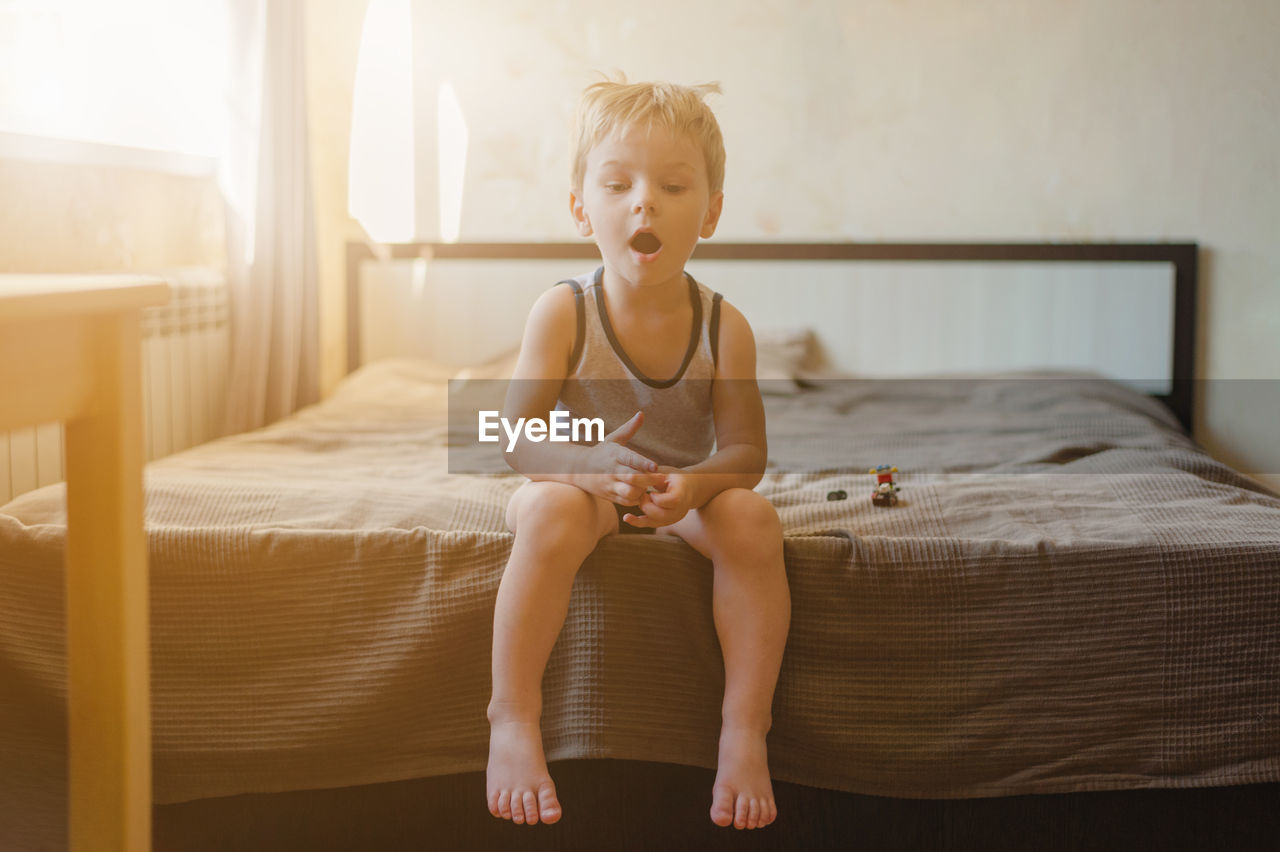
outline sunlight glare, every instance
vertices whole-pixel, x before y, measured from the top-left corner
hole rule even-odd
[[[441,240],[447,243],[457,242],[459,236],[465,179],[468,139],[468,127],[452,84],[446,81],[440,85],[438,103],[438,130],[439,182],[438,193]]]
[[[351,125],[348,188],[348,209],[374,240],[381,242],[409,242],[415,237],[413,93],[413,68],[410,0],[372,0],[366,13],[357,62]]]

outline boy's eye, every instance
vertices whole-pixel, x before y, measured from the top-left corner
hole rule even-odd
[[[686,187],[679,185],[673,185],[669,184],[664,186],[664,189],[669,192],[676,193],[683,191]]]
[[[605,185],[606,190],[610,192],[619,192],[627,190],[627,184],[620,182],[607,182]]]

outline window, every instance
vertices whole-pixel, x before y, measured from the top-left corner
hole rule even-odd
[[[190,155],[214,161],[222,155],[227,136],[228,0],[114,0],[0,0],[0,134],[16,134],[28,146],[39,140],[63,140]]]

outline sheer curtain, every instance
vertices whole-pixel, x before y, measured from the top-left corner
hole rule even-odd
[[[232,309],[232,356],[226,424],[232,432],[246,431],[276,420],[319,398],[318,271],[307,138],[304,36],[305,0],[229,0],[231,67],[228,138],[220,178],[227,202],[228,272]]]

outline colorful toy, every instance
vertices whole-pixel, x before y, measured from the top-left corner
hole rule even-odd
[[[897,493],[900,489],[894,480],[894,475],[899,469],[888,465],[881,465],[869,470],[870,474],[875,475],[877,480],[877,487],[872,496],[872,503],[877,506],[889,507],[897,505],[899,501]]]

